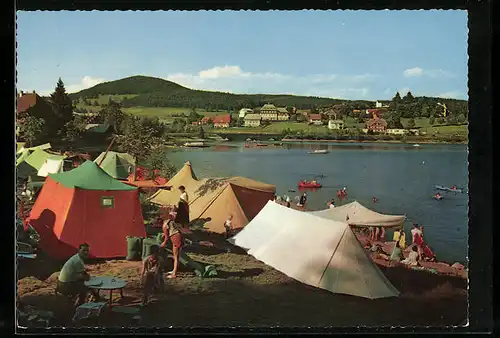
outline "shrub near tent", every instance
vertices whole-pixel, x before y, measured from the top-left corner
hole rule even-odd
[[[90,258],[110,258],[125,257],[127,253],[127,236],[136,237],[145,237],[146,235],[142,213],[139,201],[139,193],[137,188],[120,182],[114,179],[106,173],[93,162],[87,161],[77,168],[63,173],[51,174],[46,178],[45,183],[31,211],[30,218],[32,224],[40,235],[40,245],[42,250],[54,258],[65,259],[76,253],[79,244],[86,242],[90,245]]]

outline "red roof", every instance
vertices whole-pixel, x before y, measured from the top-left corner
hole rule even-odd
[[[203,117],[201,121],[202,122],[207,122],[212,118],[208,117]]]
[[[229,114],[225,114],[227,115],[223,115],[215,116],[213,119],[214,124],[221,124],[230,123],[231,119],[231,115]]]
[[[36,105],[38,100],[42,100],[42,98],[35,93],[28,93],[23,95],[17,99],[17,113],[24,112],[31,107],[35,105]]]
[[[310,120],[321,120],[322,116],[321,118],[321,114],[310,114],[309,117]]]
[[[376,119],[371,119],[366,122],[367,126],[379,125],[383,125],[385,127],[387,126],[387,122],[383,119],[378,118]]]

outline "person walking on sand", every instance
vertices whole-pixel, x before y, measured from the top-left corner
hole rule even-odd
[[[227,240],[230,236],[233,228],[232,226],[232,222],[233,216],[232,214],[229,214],[227,219],[224,223],[225,233],[225,237]]]
[[[164,290],[164,282],[162,274],[162,271],[164,264],[163,258],[159,254],[159,248],[156,244],[150,247],[151,254],[143,260],[141,271],[141,286],[143,286],[143,295],[142,304],[146,305],[149,300],[150,295],[154,292],[155,289],[159,289],[162,293]]]
[[[180,231],[180,226],[172,219],[176,216],[169,214],[166,218],[163,224],[162,231],[163,229],[164,240],[159,247],[164,248],[170,238],[172,245],[173,261],[173,270],[167,273],[169,278],[175,278],[177,272],[179,261],[179,257],[182,249],[183,243],[183,237]]]
[[[288,196],[286,196],[286,207],[290,208],[291,206],[291,198]]]

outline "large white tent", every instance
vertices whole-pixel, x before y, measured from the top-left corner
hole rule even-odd
[[[391,228],[402,227],[407,216],[401,215],[386,215],[371,210],[365,207],[358,202],[356,201],[338,207],[317,211],[309,212],[310,214],[335,221],[346,222],[350,225],[355,226],[379,226]]]
[[[268,265],[303,283],[336,293],[352,295],[372,299],[398,296],[399,292],[373,262],[359,242],[347,223],[330,220],[282,206],[270,200],[257,216],[241,231],[227,241],[237,246],[244,248],[251,255]]]

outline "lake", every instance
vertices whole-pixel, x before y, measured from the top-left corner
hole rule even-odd
[[[192,163],[195,174],[200,178],[209,177],[242,176],[276,185],[278,195],[288,195],[293,198],[301,193],[297,187],[298,181],[302,179],[316,179],[324,186],[316,190],[308,190],[308,208],[314,210],[326,209],[328,200],[336,197],[336,190],[347,187],[348,199],[341,203],[337,202],[336,206],[356,200],[367,207],[382,213],[393,214],[406,214],[408,219],[405,228],[408,238],[411,242],[410,231],[412,221],[424,226],[426,240],[440,260],[452,263],[456,261],[466,264],[468,231],[468,184],[467,145],[457,144],[421,144],[418,148],[408,144],[392,143],[324,143],[313,142],[295,143],[286,143],[281,147],[244,148],[244,142],[223,142],[208,148],[170,151],[168,155],[172,163],[180,168],[187,159]],[[441,192],[445,197],[442,201],[437,201],[430,197],[436,192],[434,185],[455,186],[464,189],[464,193]],[[313,155],[307,153],[315,149],[327,149],[330,153]],[[372,202],[374,195],[378,200],[377,204]],[[392,238],[392,232],[388,232],[388,238]],[[287,192],[292,188],[297,192]]]

